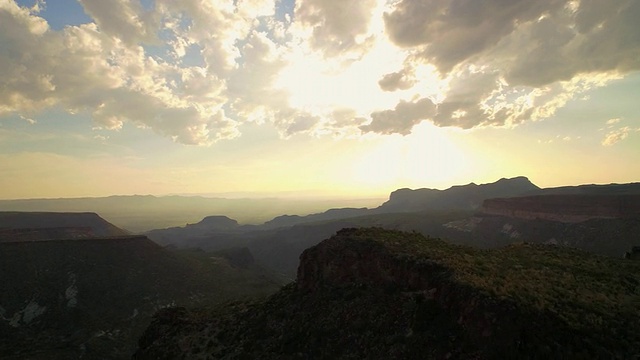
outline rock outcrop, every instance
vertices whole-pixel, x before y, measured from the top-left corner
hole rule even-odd
[[[640,217],[640,195],[549,195],[488,199],[483,202],[480,212],[487,215],[497,215],[530,220],[546,220],[571,223],[585,221],[591,219],[635,218]]]
[[[297,281],[263,302],[234,304],[208,312],[171,309],[159,312],[141,339],[135,359],[252,358],[273,359],[370,358],[442,359],[633,358],[640,355],[640,335],[635,330],[640,324],[636,305],[640,299],[640,263],[591,255],[580,251],[552,246],[522,244],[489,251],[451,245],[417,234],[371,228],[367,229],[346,229],[304,252],[301,258]]]

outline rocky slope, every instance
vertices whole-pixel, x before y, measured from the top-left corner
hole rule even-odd
[[[0,359],[122,359],[131,357],[136,339],[147,325],[152,314],[160,308],[177,305],[202,306],[255,295],[266,295],[278,289],[276,283],[254,272],[230,266],[225,259],[206,254],[189,254],[167,251],[143,236],[128,237],[37,241],[0,243],[0,283],[2,287],[0,294]]]
[[[346,229],[302,254],[296,282],[262,302],[236,303],[210,311],[189,311],[181,307],[160,311],[139,341],[139,349],[134,357],[138,359],[254,358],[269,359],[319,359],[330,358],[353,359],[369,358],[446,359],[631,358],[640,357],[640,335],[634,329],[640,328],[640,262],[606,258],[560,247],[520,244],[498,250],[486,251],[452,245],[416,234],[372,228],[368,229]]]

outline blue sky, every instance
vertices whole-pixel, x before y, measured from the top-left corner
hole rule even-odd
[[[633,0],[602,2],[544,0],[517,7],[492,0],[483,2],[442,0],[360,1],[319,0],[293,1],[241,0],[230,1],[98,0],[16,1],[0,0],[0,171],[0,198],[99,196],[115,194],[226,193],[257,193],[272,195],[291,191],[309,196],[378,197],[400,187],[444,187],[461,183],[494,181],[501,177],[524,175],[541,186],[638,181],[640,177],[640,105],[636,99],[640,89],[640,29],[635,23],[640,14],[640,4]]]

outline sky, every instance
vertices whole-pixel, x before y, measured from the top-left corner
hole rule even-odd
[[[225,194],[229,196],[381,197],[398,188],[445,188],[457,184],[493,182],[502,177],[526,176],[541,187],[582,184],[640,181],[640,0],[393,0],[54,0],[0,0],[0,199],[101,196],[117,194]]]

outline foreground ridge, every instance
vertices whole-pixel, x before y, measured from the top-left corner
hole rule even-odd
[[[480,250],[447,244],[439,239],[426,238],[419,234],[371,228],[367,229],[343,229],[331,238],[305,251],[301,257],[297,280],[263,302],[230,304],[212,311],[189,311],[183,308],[160,311],[140,341],[136,358],[280,358],[461,358],[473,359],[510,358],[633,358],[640,355],[640,335],[633,330],[640,328],[640,262],[596,256],[578,250],[542,245],[519,244],[496,250]]]

